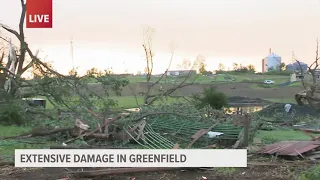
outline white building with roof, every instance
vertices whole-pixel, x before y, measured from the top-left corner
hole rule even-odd
[[[275,69],[274,70],[281,64],[281,60],[282,60],[280,56],[272,52],[271,53],[271,48],[268,56],[267,56],[263,59],[262,60],[262,72],[265,73],[263,72],[267,72],[271,69]]]

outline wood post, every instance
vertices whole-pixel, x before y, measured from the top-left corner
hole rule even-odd
[[[244,126],[244,135],[243,146],[246,147],[249,145],[249,135],[250,123],[250,119],[248,114],[245,114],[244,117],[243,128]]]

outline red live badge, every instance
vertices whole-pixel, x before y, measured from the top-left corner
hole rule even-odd
[[[26,28],[52,28],[52,0],[27,0],[26,5]]]

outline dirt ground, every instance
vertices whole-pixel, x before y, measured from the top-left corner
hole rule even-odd
[[[215,179],[224,180],[273,180],[279,179],[286,180],[290,180],[294,179],[295,172],[299,170],[299,168],[292,168],[277,166],[278,167],[258,166],[243,168],[238,168],[233,172],[218,172],[215,170],[199,170],[177,171],[158,172],[150,173],[139,173],[127,175],[123,175],[103,176],[91,178],[73,178],[69,175],[69,179],[89,180],[89,179],[100,180],[104,179],[113,180],[162,180],[201,180],[206,178],[209,180]],[[68,170],[61,168],[29,168],[25,169],[19,168],[11,168],[8,167],[0,169],[0,179],[5,180],[56,180],[66,178],[68,177]],[[78,169],[69,169],[75,171]]]
[[[0,180],[56,180],[65,178],[64,180],[74,180],[125,180],[206,180],[258,180],[291,180],[300,175],[302,171],[306,170],[312,166],[312,164],[302,161],[284,161],[280,159],[271,161],[271,159],[267,157],[268,158],[260,157],[248,157],[248,162],[255,162],[254,165],[250,165],[246,168],[208,168],[204,170],[198,169],[181,170],[158,172],[114,175],[112,176],[108,175],[91,178],[75,178],[70,175],[70,171],[95,170],[92,168],[87,168],[83,169],[79,168],[20,168],[9,167],[9,166],[0,168]],[[267,166],[260,163],[270,163],[274,166]],[[291,166],[293,162],[296,166]],[[274,164],[278,164],[275,167]]]
[[[216,87],[218,91],[224,92],[227,96],[240,96],[244,97],[246,96],[252,98],[259,98],[263,99],[268,98],[293,98],[296,93],[302,90],[302,87],[295,87],[289,86],[270,88],[259,89],[255,89],[251,88],[252,83],[224,83],[222,84],[194,84],[180,89],[176,91],[173,95],[186,96],[192,95],[194,93],[201,93],[204,88],[212,86]],[[132,88],[136,94],[139,92],[144,92],[147,88],[147,84],[143,83],[136,83],[134,84],[130,84],[130,87],[125,87],[122,91],[122,96],[133,96],[134,94]],[[102,87],[99,87],[99,85],[92,85],[91,89],[97,93],[102,92]]]

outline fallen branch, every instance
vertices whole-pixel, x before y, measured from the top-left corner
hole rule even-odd
[[[149,172],[153,172],[166,171],[170,171],[182,169],[183,168],[164,167],[166,168],[156,167],[139,167],[137,168],[126,168],[112,169],[108,169],[92,171],[87,171],[71,172],[71,175],[72,173],[74,177],[79,177],[77,178],[84,177],[93,177],[105,175],[112,175],[123,174],[132,173]]]
[[[16,164],[12,161],[10,162],[0,162],[0,167],[3,166],[13,166]]]
[[[99,128],[97,128],[93,131],[86,133],[85,133],[74,138],[68,140],[64,142],[66,144],[73,141],[86,136],[90,136],[99,131],[100,128],[103,128],[114,122],[122,117],[122,115],[119,115],[110,120],[107,120],[105,124]]]

